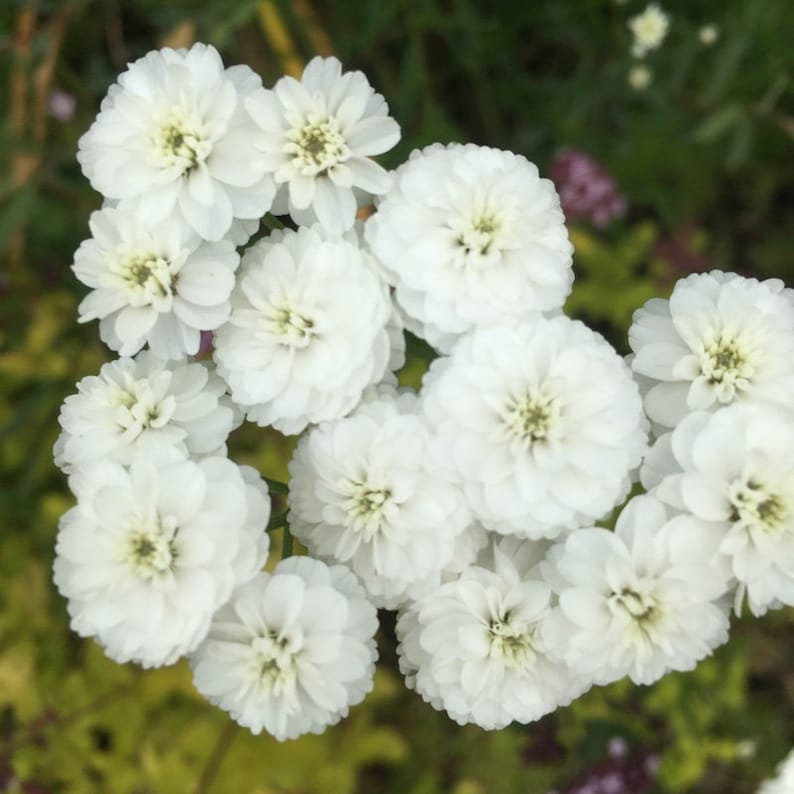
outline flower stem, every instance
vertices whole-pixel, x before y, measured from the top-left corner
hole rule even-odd
[[[281,559],[285,559],[293,555],[293,537],[287,520],[285,519],[283,526],[282,547]]]
[[[270,490],[276,493],[288,494],[288,485],[285,483],[278,480],[267,477],[263,477],[268,486]]]

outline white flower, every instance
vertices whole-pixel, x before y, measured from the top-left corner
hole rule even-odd
[[[248,418],[262,425],[273,425],[284,433],[299,433],[310,423],[339,418],[354,408],[365,388],[383,378],[390,356],[390,338],[386,327],[391,309],[386,288],[355,244],[317,228],[275,232],[249,249],[243,259],[243,268],[232,301],[231,320],[215,334],[215,355],[219,372],[230,386],[233,400],[246,409]]]
[[[636,311],[629,333],[629,343],[635,354],[631,363],[633,370],[653,381],[645,397],[645,408],[650,418],[664,427],[674,427],[689,411],[714,409],[735,401],[754,400],[791,409],[794,390],[794,291],[785,289],[782,280],[770,279],[762,282],[734,274],[713,271],[707,274],[693,274],[677,283],[669,300],[653,299]]]
[[[490,566],[470,566],[454,581],[443,584],[400,615],[397,625],[401,671],[406,675],[406,683],[435,708],[445,710],[459,724],[474,723],[486,729],[500,729],[514,721],[525,723],[538,719],[581,694],[588,687],[563,664],[549,658],[542,628],[551,611],[551,590],[537,573],[538,556],[532,547],[539,544],[526,543],[492,549]]]
[[[135,355],[146,343],[161,358],[176,359],[195,354],[199,348],[201,330],[215,330],[228,319],[230,308],[229,302],[239,258],[231,241],[204,242],[182,224],[173,222],[146,226],[133,214],[121,208],[106,208],[91,214],[90,225],[93,237],[83,242],[76,252],[73,269],[78,279],[92,289],[79,305],[80,323],[100,318],[100,335],[105,343],[123,356]]]
[[[78,392],[65,398],[59,418],[62,429],[54,450],[55,464],[69,472],[74,466],[107,459],[128,465],[138,450],[157,444],[173,444],[186,453],[197,455],[225,454],[225,442],[235,423],[235,413],[225,392],[225,384],[203,363],[168,364],[145,350],[134,359],[124,358],[103,365],[98,376],[84,377],[77,385]]]
[[[775,777],[765,781],[758,790],[756,794],[790,794],[794,789],[794,749],[783,760],[776,769]]]
[[[260,219],[271,206],[276,188],[253,144],[257,131],[242,101],[261,87],[261,79],[246,65],[224,69],[219,55],[213,47],[197,43],[189,50],[165,49],[151,52],[130,65],[108,92],[95,123],[80,140],[78,158],[93,187],[109,199],[120,200],[137,211],[146,225],[169,219],[185,221],[204,239],[218,241],[228,233],[234,219]]]
[[[252,470],[242,469],[225,458],[206,458],[197,463],[182,459],[173,447],[143,450],[127,469],[116,463],[89,464],[76,470],[69,483],[79,502],[62,517],[56,542],[55,581],[60,593],[67,598],[72,629],[82,636],[95,636],[109,657],[119,662],[135,661],[148,668],[168,664],[191,651],[204,639],[215,611],[228,600],[234,588],[252,578],[265,562],[269,541],[265,530],[271,509],[265,485]]]
[[[400,138],[399,126],[388,114],[388,107],[382,96],[374,92],[365,75],[360,71],[342,73],[340,62],[335,57],[323,58],[312,58],[299,81],[289,76],[282,77],[271,90],[257,91],[246,100],[246,106],[259,128],[252,140],[279,187],[273,211],[280,215],[288,211],[297,223],[308,226],[317,219],[326,229],[340,233],[352,228],[357,208],[365,194],[379,195],[389,190],[390,178],[386,171],[369,158],[390,150]]]
[[[651,69],[644,65],[635,65],[628,71],[627,80],[631,88],[637,91],[641,91],[648,87],[652,81],[653,77],[653,73]]]
[[[631,18],[627,24],[633,36],[632,53],[635,57],[642,58],[649,52],[658,48],[662,43],[667,34],[669,27],[669,18],[656,3],[650,3],[642,13]]]
[[[638,465],[646,441],[640,396],[626,365],[606,341],[579,322],[561,316],[550,320],[539,318],[521,325],[481,329],[461,339],[450,358],[434,361],[423,386],[424,406],[430,425],[437,429],[436,460],[457,472],[470,506],[487,529],[531,538],[554,537],[563,530],[594,522],[625,497],[629,487],[629,472]]]
[[[348,714],[348,707],[361,701],[372,688],[376,648],[373,636],[377,628],[376,612],[353,575],[344,566],[329,566],[307,557],[291,557],[278,564],[272,573],[262,573],[241,589],[215,616],[208,637],[191,658],[195,686],[208,700],[229,712],[232,718],[258,735],[263,729],[282,741],[310,732],[319,733]]]
[[[418,415],[412,414],[410,400],[369,400],[355,415],[315,427],[301,439],[290,464],[290,522],[293,532],[316,557],[347,564],[361,578],[375,605],[394,608],[407,597],[411,586],[433,577],[463,554],[462,566],[473,560],[480,534],[457,544],[472,519],[459,489],[440,476],[428,461],[429,432]]]
[[[720,36],[720,30],[715,24],[708,24],[701,27],[698,32],[698,38],[703,45],[709,47],[716,43]]]
[[[780,604],[794,605],[794,424],[790,415],[749,403],[730,406],[713,413],[697,412],[687,417],[672,433],[671,450],[679,469],[658,483],[656,494],[677,509],[688,511],[702,523],[700,534],[711,536],[715,552],[727,561],[740,585],[739,598],[746,592],[750,608],[757,615]]]
[[[620,514],[614,533],[597,527],[576,530],[552,551],[543,567],[544,573],[559,595],[559,605],[545,627],[545,638],[554,655],[597,684],[608,684],[627,675],[637,684],[650,684],[671,670],[689,670],[728,638],[727,609],[717,601],[726,589],[726,580],[719,569],[710,565],[710,549],[700,539],[685,515],[669,519],[662,503],[650,496],[632,498]]]
[[[454,144],[444,147],[437,144],[412,153],[410,160],[396,171],[394,185],[367,222],[365,233],[370,246],[384,268],[387,279],[396,287],[396,301],[419,334],[440,349],[447,351],[457,337],[475,327],[560,309],[573,284],[572,253],[557,193],[551,181],[539,177],[537,167],[518,154],[485,147]]]

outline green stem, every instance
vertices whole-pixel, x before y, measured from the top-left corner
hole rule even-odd
[[[266,529],[266,532],[271,532],[286,525],[287,522],[288,510],[284,510],[284,511],[271,517]]]
[[[286,520],[283,526],[282,545],[281,559],[285,559],[293,555],[293,537],[288,523]]]
[[[269,488],[273,492],[277,493],[288,494],[289,489],[287,484],[278,480],[267,477],[263,477]]]

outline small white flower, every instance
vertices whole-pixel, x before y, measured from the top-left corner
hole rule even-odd
[[[353,575],[344,566],[329,566],[307,557],[292,557],[279,563],[272,573],[262,573],[245,586],[215,615],[208,637],[191,658],[195,686],[208,700],[229,712],[234,720],[258,735],[263,729],[280,741],[308,733],[319,733],[339,720],[372,689],[377,652],[373,636],[377,628],[376,612]]]
[[[758,790],[756,794],[790,794],[794,789],[794,749],[788,755],[777,767],[774,778],[765,781]]]
[[[708,24],[701,27],[698,32],[698,38],[703,45],[709,47],[716,43],[720,36],[720,30],[715,24]]]
[[[55,463],[67,471],[78,465],[101,460],[111,460],[128,465],[138,450],[155,444],[173,444],[186,453],[197,455],[225,454],[225,442],[235,423],[235,413],[225,392],[225,384],[203,363],[168,364],[145,350],[134,359],[124,358],[103,365],[98,376],[87,376],[77,383],[78,393],[66,397],[59,418],[62,430],[55,446]]]
[[[293,532],[315,556],[347,564],[362,580],[375,605],[394,608],[410,594],[412,584],[424,586],[455,561],[461,567],[472,561],[482,532],[459,544],[458,539],[467,530],[471,517],[460,490],[442,477],[428,462],[429,432],[419,417],[412,412],[411,400],[396,401],[383,398],[369,400],[352,416],[318,426],[301,439],[290,465],[290,521]]]
[[[642,13],[631,18],[627,24],[633,36],[632,53],[635,57],[642,58],[649,52],[658,48],[662,43],[667,34],[670,22],[669,17],[656,3],[650,3]]]
[[[246,100],[246,106],[259,127],[252,139],[269,171],[273,173],[278,189],[273,211],[278,214],[289,212],[297,224],[308,225],[317,220],[328,230],[340,233],[352,228],[357,208],[366,194],[379,195],[387,191],[390,184],[389,174],[370,158],[388,151],[400,138],[399,126],[388,114],[388,107],[382,96],[374,92],[365,75],[360,71],[342,73],[340,61],[334,57],[322,58],[312,58],[299,81],[289,76],[282,77],[271,90],[257,91]]]
[[[461,339],[450,357],[433,362],[423,388],[423,405],[431,426],[437,429],[436,460],[457,473],[470,506],[487,529],[528,538],[553,537],[566,529],[594,522],[625,497],[629,487],[629,473],[638,465],[645,445],[645,425],[639,393],[626,365],[608,343],[581,323],[561,316],[550,320],[539,318],[521,325],[481,329]]]
[[[78,158],[93,187],[109,199],[120,200],[137,211],[145,224],[158,223],[168,218],[186,221],[202,238],[218,241],[228,233],[234,219],[259,219],[269,210],[276,189],[254,144],[257,130],[243,104],[245,97],[261,88],[261,79],[246,65],[224,69],[219,54],[212,46],[197,43],[189,50],[165,49],[151,52],[130,65],[108,92],[95,123],[80,140]]]
[[[650,419],[665,427],[673,427],[691,410],[712,410],[735,401],[754,400],[791,410],[794,391],[794,291],[785,288],[782,281],[775,279],[761,281],[719,271],[706,274],[693,274],[676,283],[669,301],[655,298],[636,311],[629,333],[629,343],[635,354],[631,362],[633,370],[650,380],[645,400],[645,408]]]
[[[710,565],[710,548],[701,542],[686,516],[669,519],[662,503],[650,496],[633,498],[621,512],[614,532],[595,527],[577,530],[553,550],[542,567],[547,578],[559,595],[559,605],[545,627],[545,638],[554,655],[597,684],[608,684],[627,675],[637,684],[650,684],[671,670],[689,670],[728,638],[727,610],[717,601],[728,587],[720,569]]]
[[[679,469],[660,482],[656,489],[658,495],[677,509],[687,511],[701,522],[700,534],[712,538],[715,553],[727,561],[740,586],[739,599],[746,592],[750,608],[756,615],[780,604],[794,605],[794,424],[790,416],[765,407],[749,403],[730,406],[714,413],[696,412],[687,417],[672,433],[671,450]]]
[[[228,319],[235,272],[239,263],[239,257],[230,241],[204,242],[184,225],[175,222],[146,226],[129,210],[108,207],[91,214],[90,225],[93,238],[83,242],[76,252],[73,269],[78,279],[92,289],[79,305],[80,323],[100,319],[100,335],[105,343],[123,356],[132,356],[148,343],[153,352],[163,359],[176,359],[195,354],[199,348],[201,330],[215,330]]]
[[[644,65],[634,65],[628,72],[627,80],[631,88],[637,91],[642,91],[648,87],[651,83],[653,78],[653,73],[651,69]]]
[[[537,572],[538,556],[531,542],[518,543],[506,539],[490,553],[491,563],[468,567],[456,580],[441,585],[401,614],[397,624],[401,670],[406,676],[406,683],[435,708],[444,710],[459,724],[474,723],[485,729],[500,729],[514,721],[525,723],[538,719],[581,694],[588,686],[563,664],[549,658],[543,627],[551,612],[551,590]]]
[[[243,267],[233,298],[231,320],[215,334],[215,356],[220,374],[229,384],[233,401],[246,409],[248,418],[262,425],[273,425],[284,433],[300,433],[308,424],[341,417],[354,408],[366,387],[381,380],[391,357],[388,325],[391,309],[386,286],[379,278],[365,256],[352,241],[324,232],[320,226],[292,231],[275,232],[245,252]]]
[[[560,309],[572,286],[572,251],[558,197],[552,181],[540,178],[537,167],[518,154],[486,147],[452,144],[446,147],[437,144],[412,153],[410,160],[395,172],[395,184],[366,223],[366,238],[385,271],[386,278],[395,286],[397,303],[422,337],[445,352],[461,334],[473,328]]]
[[[252,578],[265,562],[269,541],[265,529],[271,512],[266,486],[252,470],[242,469],[225,458],[205,458],[197,463],[182,459],[173,446],[142,451],[127,469],[116,463],[91,464],[78,468],[69,483],[79,502],[62,517],[57,538],[54,576],[59,592],[67,599],[72,629],[82,636],[95,636],[109,657],[119,662],[135,661],[148,668],[169,664],[191,651],[204,639],[215,611],[228,600],[234,588]]]

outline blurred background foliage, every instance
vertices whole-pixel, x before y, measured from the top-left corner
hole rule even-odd
[[[298,74],[312,54],[337,54],[348,68],[361,68],[385,97],[403,130],[402,142],[383,162],[396,167],[412,149],[437,141],[471,141],[522,152],[546,174],[559,165],[558,189],[568,180],[560,156],[588,161],[622,207],[606,220],[586,205],[569,208],[577,278],[567,309],[603,332],[623,353],[632,311],[653,295],[667,295],[677,277],[714,267],[794,283],[791,230],[794,226],[793,12],[788,0],[665,0],[671,30],[661,48],[647,56],[648,86],[632,88],[629,18],[644,9],[641,0],[490,0],[123,0],[2,0],[0,15],[0,400],[0,792],[124,792],[243,792],[253,794],[492,794],[695,792],[751,793],[794,742],[794,610],[736,621],[731,643],[692,673],[671,675],[649,689],[621,683],[594,691],[534,725],[492,733],[455,725],[403,688],[397,672],[392,625],[385,615],[375,692],[337,728],[282,745],[238,728],[194,693],[186,664],[148,672],[106,661],[98,647],[70,633],[64,602],[50,584],[56,521],[71,502],[63,479],[50,462],[59,405],[80,377],[95,373],[110,354],[99,343],[96,326],[78,327],[75,309],[84,291],[69,271],[74,249],[87,234],[87,216],[100,204],[74,160],[77,140],[90,124],[109,85],[125,65],[156,46],[188,46],[197,39],[217,45],[227,63],[249,63],[270,86],[283,72]],[[232,440],[232,456],[282,480],[292,442],[246,425]],[[412,344],[419,357],[404,372],[405,382],[418,382],[422,346]]]

